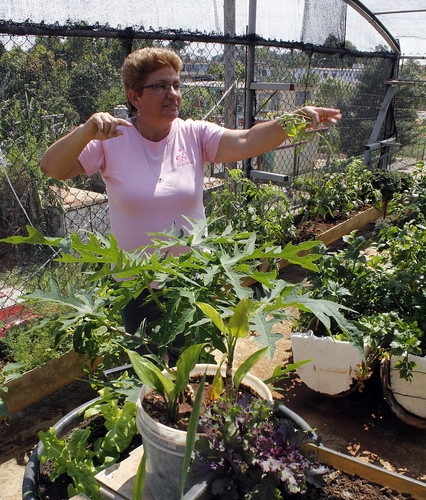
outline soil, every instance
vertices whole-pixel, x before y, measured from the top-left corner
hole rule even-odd
[[[384,398],[378,373],[374,372],[371,378],[366,382],[362,392],[354,392],[344,397],[335,398],[312,391],[294,374],[280,384],[280,391],[274,391],[273,395],[308,422],[320,437],[326,447],[400,474],[425,482],[426,488],[426,431],[408,425],[397,418],[387,404]],[[1,500],[17,500],[22,497],[22,479],[28,458],[38,441],[38,430],[46,430],[72,409],[96,396],[87,382],[77,381],[65,388],[9,418],[7,422],[0,422],[0,468]],[[352,481],[338,471],[330,471],[321,496],[313,497],[305,495],[302,499],[307,500],[314,498],[337,500],[405,499],[409,497],[379,487],[371,491],[374,486],[364,481]],[[263,379],[270,376],[275,366],[291,363],[290,325],[284,323],[277,326],[277,332],[282,333],[273,360],[263,359],[253,368],[253,373]],[[250,338],[241,342],[237,355],[237,363],[242,361],[247,355],[257,349],[258,345]],[[294,269],[290,266],[282,270],[284,279],[292,280]],[[61,497],[51,496],[51,500],[61,500]]]

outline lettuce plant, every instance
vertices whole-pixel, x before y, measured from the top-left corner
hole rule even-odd
[[[92,429],[90,425],[83,428],[75,428],[68,437],[57,437],[55,427],[39,432],[40,439],[43,444],[43,449],[40,455],[40,462],[47,463],[50,459],[53,463],[54,469],[49,476],[53,482],[62,474],[66,474],[72,479],[67,489],[70,498],[79,493],[84,493],[94,500],[101,500],[102,497],[99,492],[99,483],[95,480],[95,475],[118,461],[122,453],[126,451],[137,432],[136,423],[136,404],[128,400],[122,403],[117,396],[107,387],[99,390],[99,400],[85,409],[84,418],[100,414],[104,419],[105,433],[92,442]]]

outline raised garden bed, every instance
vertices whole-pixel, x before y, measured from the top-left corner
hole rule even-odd
[[[51,360],[42,366],[34,369],[4,384],[0,390],[0,396],[6,405],[10,414],[14,414],[23,409],[53,393],[71,383],[77,379],[85,376],[84,366],[88,364],[87,360],[79,355],[74,351],[70,351],[55,359]],[[100,360],[97,360],[94,365],[95,368]]]

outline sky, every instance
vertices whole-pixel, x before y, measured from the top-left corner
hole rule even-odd
[[[168,28],[207,32],[223,32],[223,21],[224,13],[223,0],[174,0],[167,3],[161,0],[65,0],[3,0],[0,4],[0,19],[20,21],[29,20],[36,22],[55,23],[70,19],[74,21],[86,20],[90,25],[98,22],[101,26],[106,23],[113,27],[140,26],[158,28]],[[309,3],[316,8],[314,20],[321,32],[321,22],[326,26],[339,18],[336,14],[336,5],[342,5],[342,0],[257,0],[257,31],[262,37],[288,41],[300,41],[305,3]],[[403,54],[426,57],[426,0],[364,0],[364,4],[373,12],[380,13],[379,18],[389,29],[394,37],[399,39]],[[377,33],[373,26],[350,7],[347,7],[346,37],[360,50],[372,50],[384,41]],[[244,34],[247,26],[250,0],[236,0],[236,34]],[[423,9],[420,13],[401,13],[401,10]],[[391,10],[399,13],[388,14]]]

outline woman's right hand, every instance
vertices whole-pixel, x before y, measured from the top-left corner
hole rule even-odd
[[[114,138],[123,134],[123,131],[118,128],[120,126],[132,127],[131,123],[124,119],[116,118],[108,113],[100,112],[92,115],[84,124],[77,127],[67,135],[61,138],[49,147],[42,157],[40,167],[42,172],[58,180],[65,180],[85,172],[79,160],[79,155],[87,144],[92,140],[105,140]]]
[[[97,112],[90,117],[81,128],[89,135],[90,139],[105,140],[117,137],[124,133],[117,126],[124,126],[131,127],[132,125],[126,120],[121,118],[117,118],[106,112]]]

